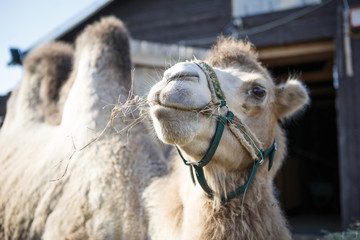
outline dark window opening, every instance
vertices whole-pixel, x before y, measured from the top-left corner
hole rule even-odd
[[[280,81],[286,80],[288,74],[297,76],[304,81],[309,90],[311,99],[311,104],[306,108],[304,112],[296,116],[284,124],[288,139],[288,152],[286,160],[276,179],[276,184],[280,192],[279,199],[284,210],[289,220],[293,233],[312,234],[318,235],[321,234],[321,230],[336,231],[341,229],[340,214],[340,201],[339,180],[337,134],[336,114],[335,103],[336,91],[333,86],[333,81],[331,77],[332,67],[332,58],[321,61],[311,62],[288,66],[282,66],[270,69],[274,77]]]

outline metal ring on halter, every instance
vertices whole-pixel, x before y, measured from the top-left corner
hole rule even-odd
[[[261,152],[259,153],[261,156],[261,160],[256,160],[259,161],[259,164],[262,165],[264,161],[264,158],[262,153]]]
[[[199,166],[199,163],[197,162],[193,162],[187,161],[186,160],[185,165],[192,166]]]
[[[277,151],[278,149],[278,145],[276,141],[274,141],[274,150]]]
[[[223,100],[219,102],[219,105],[217,109],[219,115],[223,115],[220,111],[221,108],[226,107],[228,113],[230,110],[225,100]],[[227,113],[223,114],[226,115],[226,114]]]

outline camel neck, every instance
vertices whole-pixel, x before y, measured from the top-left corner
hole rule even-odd
[[[285,229],[280,229],[280,226],[285,226],[283,217],[276,205],[276,200],[273,194],[273,186],[263,177],[257,177],[244,195],[226,202],[222,202],[217,195],[214,199],[210,199],[196,186],[187,185],[190,189],[184,189],[182,194],[183,206],[183,228],[188,230],[192,226],[201,226],[202,229],[199,229],[200,235],[193,239],[254,239],[249,230],[248,226],[255,226],[264,230],[264,232],[268,232],[269,236],[278,236],[272,239],[290,239],[289,234]],[[244,183],[251,169],[250,167],[240,172],[233,172],[223,171],[213,166],[215,164],[210,164],[205,169],[205,173],[209,180],[209,185],[215,190],[219,192],[226,192],[236,185]],[[259,235],[257,239],[268,239],[267,236]],[[274,219],[273,222],[264,222],[264,219]],[[233,228],[234,231],[225,231]]]
[[[240,170],[229,171],[229,170],[223,168],[217,164],[210,164],[203,169],[206,180],[209,186],[213,191],[214,196],[213,197],[214,201],[218,202],[222,204],[235,198],[241,198],[240,195],[243,194],[253,187],[251,186],[258,183],[256,180],[261,176],[256,176],[254,175],[250,182],[248,180],[254,169],[252,164]],[[240,193],[235,192],[240,188],[242,188]]]

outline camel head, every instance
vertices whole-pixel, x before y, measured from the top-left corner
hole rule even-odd
[[[156,133],[163,142],[177,146],[186,158],[192,161],[199,161],[206,153],[210,143],[214,136],[219,114],[225,116],[229,109],[241,123],[252,138],[264,149],[269,148],[276,138],[278,123],[284,119],[289,117],[300,110],[309,100],[306,88],[297,80],[291,78],[283,84],[276,85],[269,73],[257,60],[257,55],[250,43],[222,37],[211,51],[204,63],[196,61],[178,63],[166,70],[162,79],[152,87],[147,98],[150,104],[150,113]],[[226,124],[218,147],[213,157],[212,163],[219,165],[226,169],[236,170],[248,166],[254,158],[233,129],[234,123]],[[227,106],[219,106],[220,99],[213,92],[209,77],[210,72],[205,71],[207,67],[214,71],[224,98]]]

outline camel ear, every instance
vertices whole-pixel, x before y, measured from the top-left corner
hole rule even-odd
[[[287,82],[276,87],[276,108],[277,114],[279,119],[283,119],[289,117],[293,115],[300,110],[309,103],[309,97],[308,92],[305,86],[299,81],[295,79],[289,79]]]

